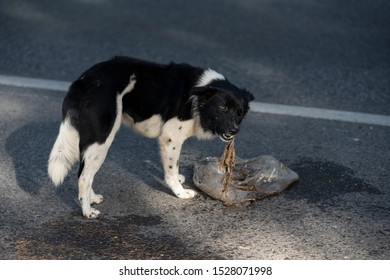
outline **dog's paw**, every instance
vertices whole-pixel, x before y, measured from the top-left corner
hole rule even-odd
[[[89,219],[94,219],[98,218],[98,217],[100,213],[100,211],[96,209],[91,207],[89,211],[85,211],[83,214],[83,216]]]
[[[193,190],[187,189],[182,189],[184,190],[178,193],[175,193],[176,196],[182,199],[189,199],[194,197],[198,194]]]
[[[178,175],[179,181],[182,185],[185,181],[185,176],[181,174]]]
[[[91,204],[98,204],[102,202],[103,200],[103,196],[99,194],[93,194],[95,195],[91,196],[91,200],[90,198]]]

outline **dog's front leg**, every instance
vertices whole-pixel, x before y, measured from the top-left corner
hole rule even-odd
[[[191,198],[195,196],[196,192],[192,190],[183,188],[182,183],[184,183],[184,176],[179,174],[179,161],[181,149],[184,139],[180,137],[172,137],[166,134],[164,134],[159,137],[159,141],[161,156],[162,161],[164,170],[165,177],[165,181],[168,186],[173,192],[177,197],[185,199]]]

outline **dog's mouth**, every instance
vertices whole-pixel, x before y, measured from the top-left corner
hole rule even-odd
[[[225,142],[229,142],[233,139],[235,135],[233,135],[221,134],[220,136],[221,140]]]

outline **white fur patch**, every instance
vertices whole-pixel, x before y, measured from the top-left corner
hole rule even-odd
[[[130,82],[129,83],[123,91],[118,95],[117,96],[117,102],[116,100],[117,106],[117,111],[116,109],[117,114],[113,127],[108,137],[103,145],[107,145],[110,146],[116,134],[120,127],[122,118],[123,104],[122,102],[123,96],[133,90],[136,81],[134,76],[133,74],[130,78]]]
[[[125,88],[120,95],[123,97],[126,93],[128,93],[133,90],[134,86],[136,82],[136,77],[134,73],[131,77],[130,75],[130,81],[129,83]]]
[[[184,189],[182,185],[185,177],[179,174],[179,161],[182,144],[188,138],[194,135],[194,119],[181,121],[177,118],[172,118],[164,124],[161,135],[159,138],[161,157],[164,169],[165,181],[168,186],[176,196],[184,199],[193,197],[197,194],[192,190]]]
[[[193,111],[193,118],[185,121],[181,121],[176,117],[169,120],[164,124],[160,115],[153,115],[152,117],[141,122],[135,123],[132,117],[127,114],[123,114],[122,119],[123,122],[137,133],[143,136],[151,138],[157,138],[166,133],[172,134],[172,138],[179,138],[183,141],[190,137],[194,136],[200,139],[204,140],[211,139],[215,137],[215,135],[209,131],[205,131],[201,126],[199,116]]]
[[[194,116],[194,118],[186,121],[181,121],[176,117],[169,120],[163,125],[161,133],[168,135],[172,138],[177,140],[183,142],[188,138],[194,136],[200,139],[210,139],[214,137],[212,133],[203,129],[200,123],[199,116]]]
[[[134,123],[134,121],[132,117],[131,117],[127,114],[123,114],[122,121],[130,127],[137,133],[143,136],[151,138],[155,138],[159,136],[161,133],[163,125],[163,122],[160,115],[153,115],[152,117],[141,122]]]
[[[56,186],[61,184],[71,168],[78,159],[79,161],[79,135],[77,131],[71,124],[70,120],[67,117],[61,124],[58,137],[57,138],[50,154],[48,162],[48,173],[53,182]]]
[[[216,80],[225,80],[225,77],[221,74],[211,69],[206,69],[208,70],[205,70],[196,85],[198,87],[200,87],[205,86],[209,84],[213,81]]]
[[[164,124],[163,129],[163,134],[169,134],[172,138],[177,139],[184,140],[194,135],[193,127],[194,129],[194,120],[192,119],[184,121],[181,121],[176,117],[169,120]]]
[[[141,122],[135,124],[134,126],[134,130],[138,133],[147,137],[158,137],[161,133],[162,124],[163,124],[162,120],[160,116],[161,115],[155,115],[150,118]]]

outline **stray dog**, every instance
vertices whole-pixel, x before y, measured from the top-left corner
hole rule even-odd
[[[61,123],[58,136],[51,151],[48,163],[48,173],[55,185],[60,185],[71,168],[79,159],[80,163],[78,174],[79,199],[85,218],[97,218],[100,213],[97,209],[92,208],[91,204],[103,202],[103,196],[93,192],[92,183],[95,175],[103,163],[122,121],[138,133],[144,136],[158,139],[165,176],[165,181],[167,185],[177,197],[185,199],[195,197],[196,191],[183,188],[184,178],[179,172],[179,160],[182,144],[188,137],[195,136],[200,139],[210,139],[217,135],[224,141],[230,141],[239,132],[239,126],[249,107],[248,103],[255,98],[246,89],[240,89],[231,83],[222,75],[210,69],[204,69],[184,64],[171,63],[166,65],[149,62],[127,57],[114,57],[113,59],[94,65],[73,82],[63,102]]]

